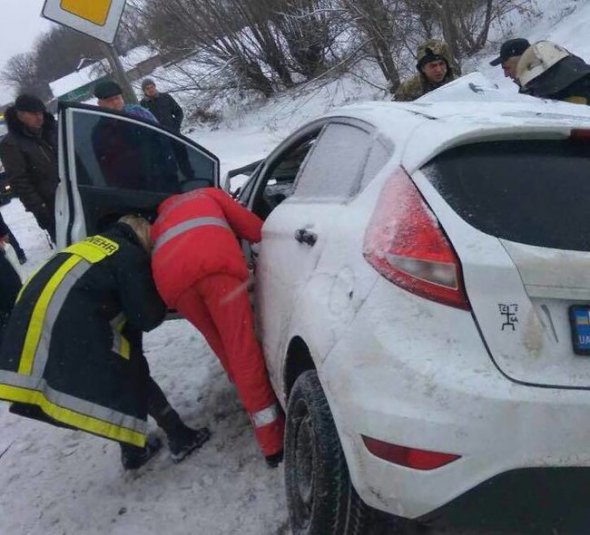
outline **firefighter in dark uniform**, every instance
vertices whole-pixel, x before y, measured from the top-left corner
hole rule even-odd
[[[0,356],[0,398],[13,403],[10,411],[58,425],[78,429],[117,441],[121,444],[124,469],[136,469],[148,461],[162,444],[155,436],[146,437],[147,415],[151,415],[166,433],[173,460],[177,462],[207,441],[210,435],[207,427],[195,430],[185,425],[152,378],[142,348],[142,331],[150,331],[162,322],[166,309],[155,288],[150,269],[151,240],[149,236],[150,226],[146,220],[135,216],[125,216],[105,233],[90,237],[63,250],[50,259],[25,285],[21,291],[6,329]]]

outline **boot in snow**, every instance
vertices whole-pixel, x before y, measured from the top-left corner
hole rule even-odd
[[[162,441],[155,435],[149,435],[146,441],[146,445],[142,448],[127,444],[121,444],[121,460],[124,470],[134,470],[139,468],[148,462],[160,449],[162,445]]]
[[[174,432],[168,435],[168,443],[173,462],[179,463],[194,450],[200,448],[204,443],[208,441],[211,435],[209,429],[205,427],[197,429],[193,429],[183,425],[177,428]]]
[[[266,462],[269,467],[272,468],[277,468],[279,464],[283,461],[284,452],[285,451],[281,450],[280,451],[274,454],[265,457]]]

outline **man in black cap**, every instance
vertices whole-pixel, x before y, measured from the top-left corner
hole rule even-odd
[[[175,99],[168,93],[158,91],[155,83],[153,79],[147,78],[142,81],[142,88],[144,96],[140,103],[142,107],[150,111],[157,119],[161,125],[179,134],[184,115],[182,109]]]
[[[55,243],[55,192],[59,182],[57,152],[57,127],[55,119],[47,111],[42,101],[35,96],[23,94],[18,97],[13,105],[6,110],[5,117],[8,133],[0,143],[0,156],[13,188],[26,210],[32,212],[40,227],[48,232]]]
[[[516,84],[520,86],[516,76],[516,67],[521,56],[530,45],[529,40],[522,38],[515,38],[506,41],[501,45],[500,54],[497,58],[490,62],[491,66],[501,65],[505,76],[511,78]]]
[[[94,95],[97,99],[97,103],[99,107],[105,108],[126,113],[132,116],[154,123],[158,123],[156,117],[148,110],[137,104],[126,104],[123,97],[121,88],[119,84],[112,80],[104,80],[97,83],[94,88]]]

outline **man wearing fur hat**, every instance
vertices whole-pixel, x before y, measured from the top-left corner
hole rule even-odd
[[[147,78],[142,81],[142,89],[145,97],[140,101],[141,106],[149,110],[157,119],[161,125],[175,132],[179,133],[184,115],[181,107],[172,96],[168,93],[158,91],[154,80]]]
[[[414,76],[400,85],[395,94],[394,100],[399,101],[412,101],[456,79],[460,74],[460,69],[452,57],[448,48],[447,44],[442,41],[430,39],[418,47],[417,52],[417,66],[418,73]]]
[[[0,155],[13,189],[26,209],[34,215],[40,227],[46,230],[55,243],[55,192],[59,181],[57,155],[57,127],[55,119],[47,111],[42,101],[35,96],[23,94],[18,97],[13,105],[6,110],[5,117],[8,133],[0,143]]]

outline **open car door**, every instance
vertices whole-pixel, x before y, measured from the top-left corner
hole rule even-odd
[[[56,197],[57,245],[61,248],[102,230],[124,214],[135,213],[152,219],[160,202],[171,195],[205,187],[219,187],[219,161],[216,156],[189,139],[159,126],[125,114],[92,106],[62,102],[58,109],[60,183]]]

